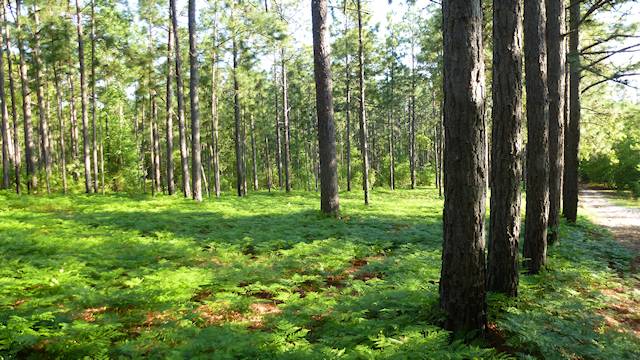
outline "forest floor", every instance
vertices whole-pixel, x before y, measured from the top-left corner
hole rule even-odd
[[[640,302],[639,275],[631,270],[632,254],[605,230],[582,216],[576,225],[560,227],[560,245],[550,247],[547,270],[536,276],[521,274],[518,299],[489,295],[489,330],[486,338],[467,342],[456,340],[441,327],[443,318],[438,306],[442,229],[442,202],[434,188],[414,190],[373,191],[369,208],[362,204],[361,193],[341,193],[342,219],[322,218],[318,213],[319,196],[315,193],[253,193],[242,199],[229,195],[199,203],[168,196],[84,195],[20,196],[0,191],[0,358],[128,358],[305,359],[419,359],[522,358],[575,359],[640,359],[640,317],[637,312]]]

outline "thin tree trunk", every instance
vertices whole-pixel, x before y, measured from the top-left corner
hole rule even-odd
[[[571,223],[575,223],[577,218],[578,196],[578,170],[579,162],[578,158],[579,152],[581,111],[580,96],[580,83],[581,69],[579,47],[580,2],[574,0],[569,7],[570,16],[569,47],[569,68],[570,73],[569,88],[569,109],[570,113],[569,117],[568,126],[566,130],[566,145],[563,196],[563,213],[565,218]]]
[[[166,170],[167,192],[169,195],[173,195],[175,191],[173,152],[174,148],[173,131],[173,112],[172,103],[173,91],[172,87],[173,79],[172,65],[173,57],[173,34],[172,25],[170,21],[167,37],[167,69],[166,92],[166,99],[165,103],[166,109]]]
[[[50,182],[51,184],[51,157],[49,135],[48,118],[44,104],[44,94],[42,81],[43,73],[43,66],[40,51],[39,14],[39,9],[34,6],[33,8],[34,26],[35,24],[34,40],[33,57],[35,69],[36,93],[39,119],[40,123],[39,127],[40,131],[41,159],[45,167],[45,178],[47,193],[51,193]]]
[[[182,75],[182,67],[180,51],[180,45],[177,20],[177,13],[175,0],[170,0],[170,6],[172,25],[175,43],[175,69],[177,90],[178,123],[180,142],[180,152],[181,156],[183,195],[188,198],[191,197],[191,189],[188,156],[187,140],[184,105],[184,87]]]
[[[85,193],[92,193],[91,180],[91,167],[88,130],[88,109],[87,88],[85,70],[84,47],[83,33],[80,0],[76,0],[77,33],[78,37],[78,56],[79,60],[80,82],[81,99],[82,109],[82,126],[83,148],[85,183]]]
[[[97,99],[95,87],[96,83],[96,67],[95,54],[96,50],[95,15],[95,0],[91,0],[91,5],[91,105],[92,127],[92,149],[94,188],[94,192],[99,192],[99,180],[98,157],[98,139],[96,117],[97,108],[96,107],[96,101]]]
[[[212,130],[212,151],[214,178],[214,189],[216,197],[220,197],[221,190],[220,181],[219,147],[219,125],[218,108],[217,85],[218,80],[217,61],[217,43],[217,27],[214,27],[213,41],[214,43],[212,54],[211,74],[211,108]]]
[[[345,25],[344,31],[345,43],[345,121],[345,135],[346,157],[347,187],[347,191],[351,191],[351,180],[352,176],[351,171],[351,126],[350,122],[351,102],[351,91],[350,87],[351,79],[351,75],[349,55],[350,47],[349,49],[348,33],[348,29],[347,0],[345,0],[344,3]]]
[[[0,105],[2,113],[2,126],[1,130],[2,134],[2,151],[3,173],[3,179],[2,188],[5,189],[9,188],[10,184],[10,150],[12,146],[10,143],[11,139],[8,120],[8,111],[6,99],[5,88],[4,63],[4,26],[0,32],[0,43],[3,47],[0,53]],[[4,1],[2,1],[2,10],[4,14]],[[0,20],[0,21],[4,21],[4,17]],[[7,56],[11,56],[9,52]]]
[[[493,109],[490,181],[491,186],[489,242],[487,274],[488,278],[487,285],[489,291],[499,292],[511,296],[516,296],[518,288],[518,245],[520,230],[521,181],[522,177],[521,160],[522,94],[522,23],[523,9],[521,1],[503,0],[496,0],[493,7],[493,84],[492,89]]]
[[[196,11],[195,0],[189,0],[188,5],[189,48],[190,72],[190,99],[191,121],[191,132],[193,183],[193,199],[197,201],[202,201],[202,174],[200,170],[201,166],[200,124],[199,115],[199,108],[198,87],[199,79],[197,58],[196,37]]]
[[[156,194],[162,191],[161,169],[160,148],[160,140],[158,125],[158,112],[157,107],[156,96],[155,91],[152,96],[152,139],[153,169],[154,181]]]
[[[389,142],[389,154],[390,160],[389,169],[390,173],[389,184],[391,190],[395,190],[395,162],[394,151],[395,153],[394,144],[394,130],[393,117],[389,111],[388,115],[388,120]]]
[[[258,179],[257,168],[257,153],[255,135],[255,126],[253,114],[251,114],[250,117],[251,144],[252,150],[252,155],[253,177],[253,187],[256,192],[259,186]]]
[[[278,99],[279,98],[277,89],[274,93],[275,99],[275,120],[276,152],[276,160],[278,172],[278,179],[279,189],[282,190],[283,186],[282,158],[281,130],[280,125],[280,119]],[[278,84],[277,68],[274,63],[274,77],[275,87],[277,88]],[[274,62],[276,61],[276,57],[274,54]]]
[[[530,273],[537,273],[546,262],[547,238],[547,228],[549,205],[549,171],[548,130],[549,110],[546,66],[547,62],[546,53],[545,10],[544,0],[533,0],[525,2],[524,10],[524,39],[526,82],[526,103],[528,135],[526,162],[527,169],[526,192],[526,205],[524,251],[525,265]]]
[[[54,67],[54,82],[56,95],[57,111],[57,115],[59,123],[60,133],[60,139],[59,137],[61,153],[60,154],[62,177],[63,191],[66,194],[68,186],[67,183],[66,155],[66,148],[64,134],[64,130],[66,126],[62,112],[63,107],[62,100],[62,96],[60,88],[60,79],[58,71],[56,67]]]
[[[562,183],[564,156],[564,115],[565,59],[564,35],[565,27],[564,23],[565,7],[565,0],[546,0],[547,14],[546,24],[547,26],[548,66],[549,116],[549,163],[550,167],[549,178],[549,226],[548,241],[550,245],[558,240],[558,230],[561,207]]]
[[[321,211],[326,214],[337,217],[339,213],[338,177],[336,153],[336,132],[333,111],[332,85],[331,62],[328,19],[328,0],[312,0],[312,9],[314,67],[316,90],[316,106],[318,130],[318,142],[320,159]]]
[[[412,36],[411,45],[411,86],[410,107],[409,111],[410,121],[410,129],[409,133],[410,137],[410,169],[411,185],[411,189],[416,189],[416,163],[417,159],[416,152],[416,130],[415,107],[415,81],[415,60],[414,41]]]
[[[359,98],[359,112],[360,134],[360,143],[363,167],[363,181],[364,201],[365,205],[369,205],[369,168],[368,145],[368,135],[365,105],[364,53],[363,42],[362,15],[361,4],[361,0],[357,0],[358,28],[358,51],[359,73],[359,85],[360,89]]]
[[[4,0],[1,3],[2,9],[2,21],[4,21],[3,29],[5,33],[4,41],[2,53],[6,53],[7,57],[7,66],[9,81],[13,127],[14,162],[15,184],[16,193],[20,195],[21,187],[21,156],[19,138],[19,129],[16,100],[14,79],[13,74],[13,63],[10,50],[11,46],[10,36],[10,32],[7,20]]]
[[[291,191],[291,181],[290,164],[291,160],[290,149],[290,139],[289,116],[288,90],[287,75],[285,60],[285,51],[283,47],[281,50],[281,69],[282,71],[281,76],[282,80],[283,114],[284,145],[284,160],[285,182],[286,193]]]
[[[67,78],[69,86],[69,102],[70,112],[71,138],[72,158],[75,162],[79,155],[79,145],[77,117],[76,105],[75,98],[75,89],[73,77],[70,73]]]
[[[266,170],[266,178],[267,188],[270,193],[271,191],[272,186],[271,167],[270,158],[269,145],[268,138],[269,137],[265,136],[265,156],[266,164],[265,162]]]
[[[486,323],[484,228],[486,171],[485,167],[484,70],[482,35],[482,2],[478,0],[443,0],[444,77],[444,104],[445,149],[444,158],[445,194],[443,219],[444,235],[440,284],[440,304],[446,315],[444,327],[450,331],[484,330]]]
[[[34,147],[32,121],[31,98],[31,92],[29,88],[29,83],[26,62],[26,57],[20,20],[21,16],[21,0],[16,0],[16,25],[18,32],[18,46],[20,54],[20,72],[22,96],[24,134],[25,150],[25,154],[27,169],[27,189],[29,193],[37,191],[37,183],[36,166],[34,156]]]

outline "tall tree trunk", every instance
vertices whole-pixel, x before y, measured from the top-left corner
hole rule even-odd
[[[410,137],[410,169],[411,185],[411,189],[416,189],[416,164],[417,160],[416,149],[416,130],[415,107],[415,81],[415,60],[414,41],[412,36],[411,45],[411,84],[410,107],[409,111],[410,121],[410,129],[409,133]]]
[[[336,152],[336,132],[333,111],[331,62],[329,35],[328,16],[328,0],[312,0],[312,9],[313,40],[314,60],[314,69],[316,89],[316,107],[318,130],[318,142],[320,159],[321,211],[326,214],[337,217],[339,213],[338,176]]]
[[[173,153],[174,148],[173,135],[173,112],[172,103],[173,91],[172,87],[173,77],[172,67],[173,55],[173,33],[171,21],[168,26],[169,27],[167,37],[167,69],[166,92],[166,99],[165,103],[166,113],[166,168],[167,193],[172,196],[175,192]]]
[[[270,192],[272,187],[272,182],[270,156],[268,137],[269,136],[265,136],[265,156],[266,178],[266,182],[268,191]]]
[[[522,23],[523,9],[521,1],[507,0],[495,0],[493,8],[493,83],[492,89],[493,109],[492,113],[493,117],[490,178],[491,189],[490,208],[491,214],[490,219],[487,279],[488,290],[516,297],[518,288],[518,245],[520,230],[521,181],[522,177],[521,160],[522,92]]]
[[[195,0],[189,0],[188,5],[189,48],[190,72],[190,99],[191,121],[191,132],[193,183],[193,199],[197,201],[202,201],[202,189],[201,156],[199,108],[198,87],[199,79],[198,70],[196,40],[196,7]]]
[[[256,192],[259,186],[258,179],[257,168],[257,153],[255,135],[255,126],[253,114],[251,114],[250,117],[251,144],[252,149],[252,153],[253,183],[253,187]]]
[[[546,22],[547,30],[546,36],[548,51],[548,64],[549,116],[549,197],[550,201],[548,226],[549,230],[548,237],[549,244],[556,242],[558,238],[558,230],[561,207],[562,183],[564,160],[564,115],[565,59],[564,33],[565,29],[564,21],[565,11],[565,0],[546,0],[547,16]]]
[[[364,54],[363,40],[362,17],[361,0],[357,0],[358,30],[358,48],[359,82],[360,91],[359,96],[359,112],[360,134],[360,144],[362,157],[364,202],[366,206],[369,204],[369,168],[368,145],[368,136],[365,103]]]
[[[66,194],[68,186],[67,185],[66,153],[66,148],[64,132],[65,127],[66,127],[62,111],[63,109],[62,96],[60,86],[60,82],[61,80],[59,76],[58,69],[54,66],[54,81],[56,96],[56,114],[58,118],[59,124],[60,134],[59,138],[60,146],[61,176],[62,176],[63,193]]]
[[[276,59],[276,55],[274,55],[274,81],[276,89],[274,93],[275,101],[275,120],[276,154],[276,160],[278,172],[278,179],[279,189],[282,190],[283,186],[282,158],[281,130],[280,123],[280,117],[278,100],[279,98],[277,89],[278,83],[277,68],[275,64]]]
[[[4,64],[4,25],[1,32],[0,30],[0,46],[2,46],[2,51],[0,51],[0,105],[2,113],[2,126],[1,130],[2,136],[2,151],[3,173],[3,179],[2,188],[5,189],[9,188],[10,184],[10,150],[12,146],[10,143],[11,139],[8,118],[8,109],[6,100],[5,87]],[[2,10],[4,13],[4,1],[2,1]],[[0,21],[4,21],[4,17],[0,20]],[[10,58],[10,53],[7,54]]]
[[[524,255],[526,267],[530,273],[537,273],[546,262],[547,238],[547,228],[549,205],[549,171],[548,130],[549,110],[547,80],[546,36],[545,27],[545,5],[544,0],[532,0],[525,2],[524,10],[524,38],[527,104],[526,108],[527,116],[528,136],[526,160],[527,164],[525,233],[524,244]]]
[[[234,134],[236,158],[237,192],[238,196],[242,197],[246,194],[244,169],[242,152],[243,152],[241,121],[239,91],[239,84],[237,70],[238,72],[238,46],[236,38],[234,33],[233,38],[233,74],[232,72],[234,91],[234,110],[235,132]]]
[[[291,181],[290,164],[291,160],[290,149],[290,139],[289,116],[288,90],[287,75],[285,59],[285,51],[283,47],[281,50],[281,68],[282,72],[281,75],[282,79],[283,115],[284,146],[284,160],[285,182],[286,193],[291,191]]]
[[[211,71],[211,109],[212,131],[212,143],[211,145],[212,151],[214,179],[214,189],[216,197],[220,197],[221,190],[220,181],[219,147],[219,123],[218,108],[217,85],[218,80],[217,61],[217,24],[214,28],[213,41],[213,45]]]
[[[80,0],[76,0],[77,33],[78,37],[78,56],[79,60],[80,82],[81,99],[82,109],[82,126],[83,148],[85,183],[85,193],[92,193],[91,178],[91,165],[89,145],[88,126],[88,109],[87,88],[85,70],[84,47],[83,32]]]
[[[79,155],[79,140],[78,136],[77,115],[75,97],[75,89],[73,76],[70,74],[66,77],[69,85],[69,99],[70,115],[71,135],[70,139],[71,139],[72,158],[75,162]]]
[[[31,97],[31,92],[29,88],[29,83],[26,62],[26,57],[20,19],[21,17],[21,0],[16,0],[16,25],[18,32],[18,46],[20,54],[20,72],[22,96],[23,116],[25,150],[25,154],[27,169],[27,189],[29,193],[37,191],[37,181],[36,166],[34,156],[34,150],[32,120]]]
[[[347,186],[347,191],[351,191],[351,180],[352,176],[351,161],[351,126],[350,122],[351,104],[351,91],[350,87],[351,83],[351,75],[349,53],[350,52],[348,37],[348,18],[346,4],[347,6],[347,0],[344,1],[345,25],[344,33],[345,39],[345,121],[345,136],[346,158]]]
[[[581,69],[579,49],[580,2],[574,0],[570,5],[569,10],[570,14],[569,49],[569,68],[570,73],[569,88],[569,109],[570,113],[569,117],[568,126],[566,130],[566,145],[563,194],[563,213],[565,218],[570,222],[575,223],[577,218],[578,196],[578,170],[579,162],[578,158],[579,152],[581,111],[580,96],[580,83]]]
[[[155,90],[152,95],[152,110],[151,127],[152,139],[152,153],[153,177],[153,181],[155,188],[156,193],[160,193],[162,191],[160,157],[159,131],[158,130],[158,112],[157,108],[156,95]]]
[[[10,36],[10,32],[7,20],[4,0],[0,4],[2,5],[2,20],[4,23],[3,30],[5,31],[4,44],[0,44],[0,46],[3,46],[3,50],[0,54],[6,53],[7,57],[7,66],[9,81],[9,85],[11,101],[12,118],[13,126],[14,163],[15,185],[16,193],[20,195],[21,187],[21,178],[20,174],[21,168],[21,158],[19,138],[19,129],[16,100],[14,79],[13,74],[13,63],[10,50],[11,46]]]
[[[96,67],[95,54],[96,50],[95,15],[95,0],[91,0],[91,105],[92,127],[92,156],[93,164],[94,192],[98,193],[99,187],[98,151],[98,139],[96,117],[97,108],[96,107],[96,93],[95,89],[96,81]]]
[[[389,168],[390,173],[389,184],[391,190],[395,190],[395,159],[394,152],[395,154],[394,143],[395,140],[394,135],[394,128],[393,117],[390,110],[387,116],[388,116],[389,146],[389,155],[390,159]]]
[[[33,55],[35,70],[36,92],[40,127],[41,158],[45,168],[45,178],[47,193],[51,193],[50,182],[51,184],[51,157],[49,135],[48,118],[44,103],[44,94],[42,81],[43,73],[43,66],[40,51],[39,9],[34,6],[33,9],[33,13],[35,29],[34,34],[34,42]]]
[[[182,75],[182,67],[180,51],[180,45],[177,18],[177,13],[175,0],[170,0],[170,8],[172,24],[172,28],[175,42],[175,68],[177,91],[178,123],[180,142],[180,149],[182,173],[182,179],[183,193],[186,198],[191,197],[191,189],[188,156],[187,140],[184,105],[184,87]]]
[[[444,234],[440,288],[440,304],[446,315],[445,328],[454,331],[484,329],[486,322],[484,231],[486,168],[485,170],[484,66],[482,36],[482,2],[478,0],[443,0],[444,73],[444,111],[445,143],[444,158],[445,194],[443,220]]]

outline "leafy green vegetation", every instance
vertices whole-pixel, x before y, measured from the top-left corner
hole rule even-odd
[[[515,301],[496,296],[490,298],[490,329],[486,340],[469,343],[454,339],[440,327],[442,316],[437,306],[441,247],[441,201],[433,188],[412,191],[374,191],[372,206],[362,206],[360,193],[341,193],[343,216],[339,221],[319,216],[317,193],[255,193],[246,198],[229,197],[198,203],[173,197],[85,196],[19,197],[8,192],[0,193],[0,357],[35,358],[130,357],[173,358],[398,358],[460,359],[481,358],[533,358],[634,359],[640,357],[637,310],[640,300],[637,276],[629,273],[631,255],[600,229],[581,219],[576,226],[562,226],[561,245],[551,248],[548,271],[536,276],[521,275],[520,295]]]

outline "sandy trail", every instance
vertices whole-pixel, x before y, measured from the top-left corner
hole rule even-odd
[[[582,190],[580,193],[581,206],[585,207],[592,216],[594,222],[609,229],[617,240],[622,244],[633,251],[636,255],[640,255],[640,208],[632,208],[616,205],[608,199],[609,195],[602,191],[598,190]]]

